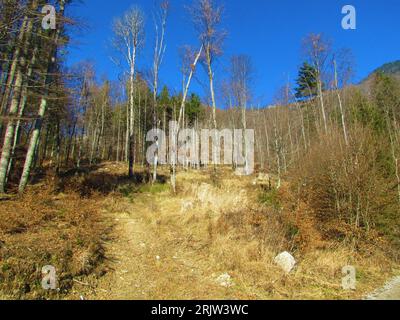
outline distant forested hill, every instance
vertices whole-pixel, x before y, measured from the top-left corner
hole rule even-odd
[[[367,91],[368,91],[370,87],[370,83],[373,77],[373,75],[379,72],[392,76],[400,80],[400,60],[395,61],[387,63],[383,65],[375,70],[366,78],[360,83],[361,88],[362,88]]]
[[[380,72],[384,72],[382,73],[398,76],[400,76],[400,60],[396,60],[398,61],[388,63],[375,70],[373,73]]]

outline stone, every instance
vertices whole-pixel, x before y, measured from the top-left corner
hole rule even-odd
[[[296,260],[295,259],[290,253],[286,252],[281,252],[274,260],[274,261],[284,272],[288,274],[292,271],[296,264]]]
[[[231,276],[227,273],[225,273],[221,275],[216,279],[216,281],[220,286],[228,288],[229,287],[233,286],[233,282]]]

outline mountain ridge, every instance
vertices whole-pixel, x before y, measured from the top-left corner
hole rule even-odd
[[[372,72],[372,74],[379,72],[382,72],[386,74],[393,75],[400,75],[400,60],[397,60],[392,62],[386,63]]]

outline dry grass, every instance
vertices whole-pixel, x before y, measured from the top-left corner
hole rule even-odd
[[[2,267],[6,260],[13,272],[1,272],[10,288],[17,288],[21,296],[42,297],[43,293],[30,287],[29,293],[24,292],[24,284],[37,283],[39,266],[51,262],[61,269],[65,291],[69,290],[68,298],[79,299],[81,295],[89,299],[358,299],[380,286],[395,273],[397,266],[387,255],[385,240],[380,238],[364,239],[356,245],[322,238],[317,227],[318,222],[312,218],[311,209],[304,203],[295,203],[288,185],[283,185],[280,191],[260,198],[260,190],[253,186],[251,177],[237,177],[227,169],[219,169],[217,182],[210,184],[211,170],[180,172],[177,177],[179,194],[172,194],[168,184],[160,183],[152,186],[136,184],[123,178],[126,169],[123,165],[105,164],[92,174],[82,177],[71,176],[59,191],[65,192],[60,194],[43,191],[40,197],[34,197],[35,189],[25,199],[0,202],[1,212]],[[72,278],[93,273],[103,256],[104,225],[99,219],[115,226],[105,245],[108,272],[103,277],[85,277],[70,290]],[[274,257],[284,249],[293,253],[298,263],[296,269],[289,275],[285,275],[273,262]],[[358,289],[349,293],[341,289],[342,267],[351,264],[358,270]],[[233,286],[228,288],[220,286],[215,279],[227,272],[232,278]],[[22,258],[29,261],[23,269]],[[161,175],[167,176],[167,170],[162,168]],[[377,245],[370,245],[373,239]]]
[[[3,293],[14,298],[35,299],[60,297],[69,292],[76,280],[88,275],[102,275],[101,263],[104,259],[103,242],[106,238],[108,226],[102,221],[98,198],[82,199],[77,193],[56,193],[50,183],[31,187],[25,196],[6,201],[0,202],[0,288]],[[58,280],[58,291],[46,291],[42,289],[41,284],[42,277],[41,268],[49,264],[56,268]]]
[[[285,206],[278,208],[258,203],[259,190],[252,186],[250,178],[237,178],[229,170],[221,169],[223,178],[215,186],[207,183],[210,172],[183,172],[178,175],[179,194],[173,196],[168,189],[158,193],[147,192],[119,199],[114,210],[120,223],[118,235],[122,240],[119,244],[110,244],[109,252],[118,257],[114,274],[109,273],[87,297],[95,299],[326,299],[358,299],[381,285],[395,272],[396,264],[387,257],[384,251],[367,245],[364,249],[333,241],[323,241],[315,227],[315,221],[304,221],[306,211],[301,207],[291,215],[285,213]],[[283,250],[290,250],[299,263],[291,275],[285,275],[273,262],[274,257]],[[341,287],[342,268],[349,264],[355,266],[358,272],[358,289],[353,292],[343,291]],[[234,285],[228,288],[222,287],[215,280],[223,273],[231,274]],[[291,197],[283,188],[281,199]],[[297,232],[293,233],[294,226]]]

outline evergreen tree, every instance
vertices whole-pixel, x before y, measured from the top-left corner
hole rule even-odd
[[[201,101],[199,96],[193,93],[192,93],[190,98],[191,99],[187,101],[186,106],[186,113],[188,117],[189,123],[189,125],[193,125],[196,119],[201,118],[202,112]]]
[[[313,97],[317,95],[317,70],[312,66],[309,63],[305,62],[300,69],[297,81],[296,80],[297,85],[296,92],[296,97],[300,99]]]
[[[166,119],[167,121],[171,119],[172,119],[173,109],[171,103],[171,99],[169,91],[167,86],[164,86],[159,96],[158,101],[159,110],[158,112],[163,115],[164,111],[166,112]]]

